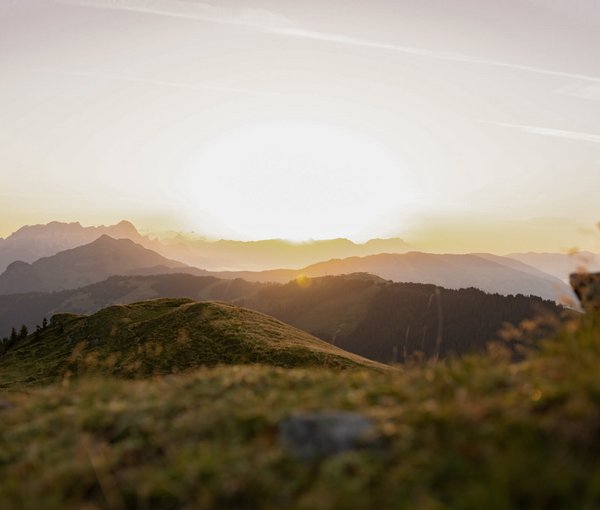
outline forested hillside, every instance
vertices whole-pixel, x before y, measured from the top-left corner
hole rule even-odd
[[[486,293],[476,289],[451,290],[431,285],[407,283],[392,283],[370,275],[353,275],[299,280],[283,285],[264,288],[250,298],[238,300],[244,305],[273,315],[349,351],[383,362],[405,361],[416,353],[421,352],[426,356],[444,356],[484,350],[489,340],[500,338],[499,332],[507,325],[517,325],[522,321],[542,316],[556,319],[563,309],[553,302],[523,295],[507,296]]]

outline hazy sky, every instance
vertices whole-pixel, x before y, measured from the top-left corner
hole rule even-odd
[[[596,0],[303,0],[219,1],[173,0],[0,0],[0,236],[24,224],[58,220],[97,224],[129,219],[142,228],[191,230],[212,236],[251,239],[282,237],[297,239],[347,236],[354,239],[398,235],[420,247],[436,250],[553,250],[576,246],[599,249],[593,227],[600,217],[600,3]]]

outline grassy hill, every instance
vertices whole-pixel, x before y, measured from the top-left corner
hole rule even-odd
[[[600,320],[589,317],[580,324],[571,323],[561,334],[540,344],[523,362],[513,363],[502,348],[456,360],[408,365],[396,371],[348,370],[342,371],[319,368],[284,369],[261,366],[220,366],[172,376],[137,380],[114,378],[74,379],[44,387],[6,393],[0,397],[0,508],[9,509],[145,508],[150,509],[199,508],[349,510],[370,508],[443,510],[588,509],[600,508],[600,375]],[[372,446],[313,460],[301,460],[279,440],[281,425],[292,415],[331,410],[355,411],[373,421],[377,440]],[[154,316],[155,310],[139,309],[129,316]]]
[[[209,276],[195,276],[188,274],[159,274],[150,276],[113,276],[103,281],[75,289],[43,293],[39,292],[10,295],[0,295],[0,336],[6,336],[13,326],[20,327],[23,323],[32,331],[45,317],[50,318],[53,314],[65,312],[80,314],[89,314],[114,304],[127,304],[145,300],[161,298],[180,298],[184,297],[200,301],[211,300],[232,302],[238,298],[252,294],[266,285],[254,282],[248,282],[239,279],[225,280]]]
[[[214,302],[198,302],[188,299],[160,299],[125,305],[114,305],[89,316],[66,314],[55,316],[48,327],[20,341],[0,356],[0,386],[11,387],[15,385],[39,384],[83,374],[110,374],[122,377],[142,377],[161,374],[170,374],[207,365],[261,363],[284,367],[320,366],[325,367],[376,367],[378,364],[348,353],[306,333],[260,313],[226,304]]]

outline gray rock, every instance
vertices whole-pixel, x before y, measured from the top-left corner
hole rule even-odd
[[[373,423],[369,418],[357,413],[328,411],[324,412],[300,414],[290,416],[279,425],[279,440],[283,449],[304,460],[318,459],[355,449],[374,447],[376,443],[376,435]]]
[[[570,283],[582,305],[586,311],[592,311],[596,312],[600,311],[600,273],[574,273],[570,275]]]
[[[0,400],[0,411],[6,410],[10,410],[15,408],[15,405],[8,401],[2,400]]]

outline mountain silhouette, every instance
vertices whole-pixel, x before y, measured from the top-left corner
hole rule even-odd
[[[568,254],[558,253],[539,253],[535,252],[521,253],[514,253],[507,255],[507,257],[535,267],[565,282],[569,282],[569,276],[571,273],[583,271],[589,272],[600,271],[600,254],[594,253],[587,251]]]
[[[233,270],[246,270],[257,271],[280,267],[301,268],[308,265],[333,258],[370,255],[384,252],[403,253],[409,250],[410,246],[400,238],[372,239],[364,243],[357,243],[344,238],[295,242],[279,239],[252,241],[188,239],[183,236],[177,236],[171,239],[163,239],[161,248],[152,248],[167,256],[210,271]]]
[[[134,274],[139,272],[148,274],[168,272],[173,269],[187,268],[186,264],[168,259],[128,239],[114,239],[106,235],[103,235],[90,244],[64,251],[49,257],[44,257],[31,264],[19,261],[12,263],[0,277],[0,294],[12,294],[30,292],[48,292],[80,287],[103,280],[115,274]]]
[[[403,254],[390,254],[386,253],[361,257],[352,257],[344,259],[335,259],[311,265],[299,270],[286,269],[256,272],[212,272],[217,277],[236,277],[254,281],[283,283],[302,276],[313,277],[357,273],[362,272],[376,275],[384,279],[396,282],[430,283],[451,289],[474,287],[490,293],[532,295],[559,301],[564,297],[572,297],[572,292],[568,285],[557,278],[511,259],[492,255],[458,254],[433,254],[418,252],[411,252]]]
[[[125,220],[113,226],[84,227],[79,223],[63,223],[54,221],[44,225],[24,226],[5,239],[0,238],[0,272],[4,271],[9,264],[16,261],[33,262],[42,257],[51,256],[59,252],[90,243],[101,235],[105,234],[116,239],[129,239],[168,258],[179,260],[187,264],[211,270],[262,270],[278,267],[287,267],[298,268],[327,259],[368,255],[383,252],[405,252],[411,247],[400,238],[372,239],[364,243],[356,243],[345,238],[321,240],[312,240],[298,243],[280,239],[261,240],[257,241],[213,240],[188,236],[176,233],[165,236],[162,240],[154,239],[141,235],[131,222]]]
[[[117,239],[129,239],[148,248],[156,249],[157,243],[141,235],[130,221],[122,221],[117,224],[108,226],[99,226],[83,227],[79,222],[65,223],[53,221],[47,224],[24,226],[5,239],[0,238],[0,272],[4,271],[11,262],[20,261],[31,263],[43,257],[51,256],[65,250],[88,244],[104,234]]]

